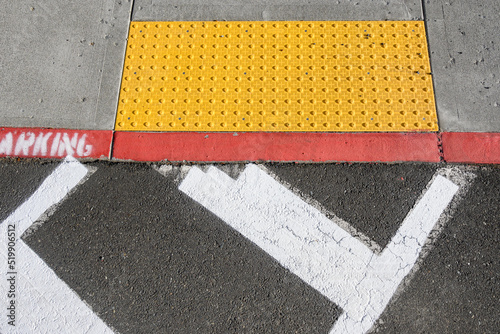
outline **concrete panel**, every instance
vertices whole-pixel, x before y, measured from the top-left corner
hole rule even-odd
[[[500,2],[496,0],[457,0],[453,1],[445,0],[425,0],[424,7],[428,28],[429,47],[431,54],[431,61],[434,79],[438,115],[441,131],[476,132],[500,132],[500,54],[499,49],[500,37],[497,33],[500,19]]]
[[[239,0],[211,0],[207,1],[199,0],[136,0],[134,3],[133,20],[150,20],[155,21],[184,20],[188,21],[207,20],[242,20],[246,21],[253,20],[413,20],[422,19],[421,4],[419,0],[341,0],[337,1],[319,0],[310,1],[304,0],[274,0],[270,1],[260,0],[243,1]]]
[[[0,42],[4,50],[0,58],[0,69],[2,76],[0,83],[0,126],[9,126],[50,127],[84,129],[111,129],[113,128],[131,6],[130,0],[92,0],[76,2],[57,0],[37,2],[23,0],[19,1],[4,2],[0,16],[0,27],[2,31]]]

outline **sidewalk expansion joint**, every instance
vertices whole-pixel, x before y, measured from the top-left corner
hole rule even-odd
[[[443,133],[439,132],[437,134],[437,145],[439,153],[440,162],[442,163],[446,163],[445,156],[443,150],[443,143],[442,134]]]

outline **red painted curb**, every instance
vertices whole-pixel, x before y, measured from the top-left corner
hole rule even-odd
[[[446,162],[475,163],[497,164],[500,163],[500,133],[470,133],[449,132],[445,133],[442,133],[442,142],[444,158]]]
[[[87,130],[52,129],[36,128],[12,128],[2,127],[0,130],[0,157],[21,157],[44,158],[62,158],[71,155],[76,158],[102,158],[109,159],[113,135],[113,131]]]
[[[433,133],[195,133],[191,132],[171,133],[116,132],[113,138],[113,131],[30,128],[5,128],[0,128],[0,157],[17,157],[62,158],[68,155],[72,155],[77,158],[96,158],[109,159],[112,140],[114,140],[113,158],[118,160],[151,161],[231,162],[240,161],[285,161],[318,162],[337,161],[360,162],[390,162],[405,161],[440,162],[440,156],[437,144],[437,134]],[[500,133],[472,133],[446,132],[441,134],[444,161],[460,163],[477,163],[500,164]]]
[[[437,143],[437,134],[433,133],[233,133],[198,133],[188,132],[178,133],[115,132],[113,150],[113,159],[140,161],[163,161],[222,162],[247,161],[310,161],[315,162],[338,161],[363,162],[386,162],[407,161],[440,162],[439,150]]]

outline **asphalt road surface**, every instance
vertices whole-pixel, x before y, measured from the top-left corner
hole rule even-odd
[[[252,219],[245,210],[254,208],[252,203],[238,211],[235,200],[221,198],[215,209],[187,192],[187,180],[195,175],[210,175],[211,166],[177,166],[129,163],[92,162],[84,165],[95,172],[73,189],[42,222],[24,233],[22,240],[116,333],[329,333],[346,310],[321,291],[322,281],[307,282],[300,273],[300,263],[295,267],[287,265],[271,252],[230,223],[230,216],[242,222]],[[500,326],[500,262],[500,169],[496,166],[461,166],[437,164],[269,164],[260,165],[228,164],[215,166],[227,184],[239,178],[248,183],[251,178],[246,173],[256,166],[263,180],[293,199],[300,200],[332,221],[346,222],[369,249],[378,254],[390,245],[402,223],[419,201],[439,173],[454,181],[454,174],[466,175],[452,200],[441,215],[414,266],[409,264],[408,273],[372,327],[374,333],[498,333]],[[2,159],[0,163],[0,216],[2,221],[28,199],[61,162]],[[275,220],[292,214],[285,210],[274,214],[265,204],[280,198],[259,201],[258,211],[269,216],[269,221],[259,221],[259,227],[271,226]],[[255,190],[255,198],[264,198],[272,192],[264,187]],[[210,188],[215,197],[218,188]],[[224,213],[226,206],[233,211]]]

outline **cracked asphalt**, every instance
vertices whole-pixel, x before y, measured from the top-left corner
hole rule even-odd
[[[165,177],[148,164],[92,162],[86,165],[96,167],[96,172],[67,198],[40,228],[23,237],[26,242],[110,327],[121,333],[327,333],[341,314],[342,310],[216,216],[177,189],[189,167],[176,165]],[[476,176],[461,200],[447,212],[450,218],[416,272],[389,304],[373,328],[374,333],[498,333],[500,319],[499,296],[500,169],[495,166],[467,166]],[[318,203],[324,210],[338,216],[382,247],[386,246],[438,168],[445,166],[438,164],[265,164],[267,170],[304,199]],[[47,161],[1,159],[0,164],[0,215],[3,219],[27,198],[59,163]],[[216,166],[234,178],[245,168],[242,163]]]

